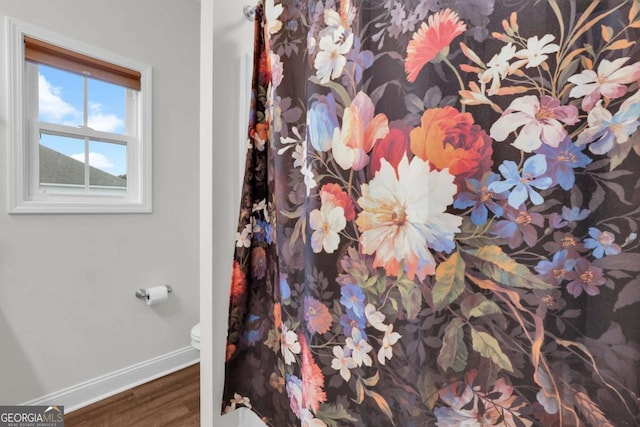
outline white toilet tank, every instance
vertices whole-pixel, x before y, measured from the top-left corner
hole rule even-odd
[[[191,346],[197,350],[200,350],[200,323],[197,323],[191,330]]]

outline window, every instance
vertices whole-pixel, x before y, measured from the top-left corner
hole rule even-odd
[[[9,88],[10,213],[70,213],[151,212],[151,70],[149,66],[63,37],[15,20],[8,18]]]

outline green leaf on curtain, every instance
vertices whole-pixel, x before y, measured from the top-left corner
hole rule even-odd
[[[352,101],[345,88],[340,84],[336,82],[332,81],[325,83],[321,83],[321,80],[315,76],[309,77],[309,81],[315,84],[326,87],[332,90],[340,99],[345,107],[350,106]]]
[[[422,401],[429,410],[433,410],[437,401],[439,400],[438,388],[435,383],[434,375],[429,371],[423,371],[420,375],[418,382],[418,389]]]
[[[387,290],[387,278],[385,274],[380,274],[376,277],[378,278],[376,288],[378,295],[380,295]]]
[[[357,422],[358,420],[349,414],[345,408],[341,404],[325,404],[321,405],[319,409],[315,415],[318,419],[322,420],[328,427],[338,427],[348,422],[353,423]]]
[[[483,294],[476,293],[465,298],[460,305],[461,310],[464,316],[468,319],[475,317],[477,318],[493,314],[500,314],[503,312],[496,303],[487,299]]]
[[[368,278],[364,281],[363,288],[368,290],[369,289],[376,285],[377,285],[378,280],[378,276],[373,276]]]
[[[495,302],[488,300],[482,302],[471,310],[469,313],[468,318],[477,317],[475,318],[482,317],[487,315],[496,314],[501,314],[502,312],[499,306]]]
[[[380,86],[370,93],[370,98],[374,104],[376,106],[378,102],[382,97],[388,85],[392,85],[400,87],[399,83],[395,81],[389,81]]]
[[[478,331],[472,328],[471,330],[472,346],[474,350],[478,352],[482,356],[488,358],[501,368],[513,373],[513,367],[508,357],[503,352],[496,338],[485,332]]]
[[[435,276],[436,280],[432,292],[435,309],[439,310],[455,301],[462,293],[465,287],[464,281],[465,267],[464,261],[458,252],[454,252],[447,260],[443,262],[437,267]]]
[[[404,98],[405,106],[409,112],[418,114],[424,112],[425,106],[422,100],[416,95],[412,93],[408,93]]]
[[[613,310],[615,311],[621,308],[635,303],[640,301],[640,278],[635,278],[625,285],[618,295],[618,298],[614,306]]]
[[[404,308],[407,314],[407,319],[411,321],[415,320],[422,307],[422,294],[419,287],[414,281],[410,280],[406,278],[401,279],[396,282],[401,298],[402,307]]]
[[[560,74],[558,78],[558,86],[563,87],[567,82],[570,77],[575,74],[581,62],[581,57],[578,57],[573,60],[567,63],[566,67],[562,68]],[[582,49],[585,50],[587,49]]]
[[[513,287],[544,290],[553,289],[554,287],[537,278],[527,267],[518,263],[513,259],[504,253],[499,246],[489,245],[480,248],[476,250],[469,250],[465,251],[466,254],[471,255],[473,262],[480,271],[488,277],[503,285]]]
[[[467,296],[461,301],[460,306],[461,311],[465,318],[469,319],[469,314],[471,310],[487,299],[483,294],[479,293],[474,293]]]
[[[481,228],[472,223],[470,217],[464,217],[461,226],[461,232],[457,235],[459,238],[464,239],[465,247],[479,248],[484,246],[493,245],[499,245],[503,244],[503,240],[492,236],[486,235],[479,233]]]
[[[468,353],[467,348],[464,342],[464,329],[463,331],[464,322],[458,318],[454,318],[446,327],[442,346],[437,361],[438,365],[445,371],[452,369],[456,372],[460,372],[464,370],[466,366]]]
[[[593,265],[604,269],[621,270],[635,272],[640,272],[640,253],[621,253],[616,255],[610,255],[593,261]]]
[[[620,144],[614,144],[614,147],[609,151],[608,155],[611,160],[609,170],[612,171],[622,164],[627,157],[630,152],[632,148],[632,141],[639,138],[635,135],[630,138],[628,142]]]
[[[377,274],[367,278],[361,286],[368,292],[372,292],[373,294],[380,295],[386,290],[387,286],[387,279],[386,275],[381,274]]]

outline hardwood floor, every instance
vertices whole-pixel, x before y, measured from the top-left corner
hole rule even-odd
[[[200,427],[200,374],[199,363],[192,366],[134,388],[65,415],[65,427],[170,427]]]

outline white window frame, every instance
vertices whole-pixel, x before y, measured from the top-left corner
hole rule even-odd
[[[36,213],[152,213],[152,149],[151,145],[152,123],[151,81],[152,71],[150,66],[57,34],[7,16],[6,20],[7,60],[8,128],[8,209],[11,214]],[[68,136],[94,138],[98,140],[109,139],[112,135],[89,129],[74,129],[73,134],[65,134],[63,125],[56,129],[56,125],[37,123],[37,112],[27,111],[35,95],[37,109],[37,94],[29,93],[29,79],[33,84],[33,66],[24,60],[24,39],[25,35],[89,56],[141,72],[141,89],[134,97],[127,88],[127,115],[134,114],[137,122],[136,130],[127,129],[125,137],[127,146],[127,187],[125,195],[108,191],[83,194],[61,191],[51,192],[41,191],[39,180],[39,131],[43,130]]]

